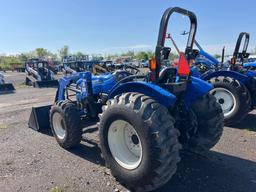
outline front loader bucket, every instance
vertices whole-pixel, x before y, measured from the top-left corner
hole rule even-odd
[[[32,109],[29,120],[28,124],[29,128],[31,128],[37,131],[43,132],[41,131],[49,130],[50,128],[49,116],[51,105],[47,105],[49,106],[33,107],[32,108]]]
[[[0,84],[0,94],[11,93],[13,93],[15,90],[14,86],[12,85],[14,84],[8,83],[4,84]]]
[[[39,88],[55,87],[58,87],[58,80],[51,80],[47,81],[38,81],[34,82],[34,87]]]

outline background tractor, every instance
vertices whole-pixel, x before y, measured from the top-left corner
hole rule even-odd
[[[80,60],[73,57],[68,57],[64,59],[63,64],[63,73],[66,75],[74,74],[78,72],[83,72],[88,71],[92,72],[93,75],[97,75],[107,73],[112,73],[118,70],[121,71],[125,71],[131,75],[140,74],[142,74],[140,70],[133,66],[128,64],[127,65],[123,65],[120,67],[116,68],[114,64],[112,62],[108,61],[96,61]]]
[[[62,70],[65,75],[75,74],[75,73],[79,72],[90,71],[94,73],[94,74],[99,73],[99,69],[101,73],[107,72],[108,71],[104,68],[99,66],[100,61],[90,61],[79,58],[77,58],[73,56],[69,56],[69,57],[64,58],[62,64]]]
[[[191,65],[191,71],[193,76],[200,78],[211,83],[215,87],[210,93],[214,95],[221,106],[224,113],[225,123],[227,125],[233,125],[239,123],[249,112],[255,108],[256,104],[256,98],[255,100],[256,92],[256,72],[245,68],[242,63],[246,61],[249,55],[247,51],[249,40],[249,34],[244,32],[239,35],[232,58],[230,62],[224,62],[224,56],[225,52],[223,48],[222,57],[222,62],[220,62],[215,58],[204,50],[195,39],[195,43],[198,49],[194,49],[192,55],[194,59],[193,67]],[[243,49],[240,53],[241,45]],[[244,39],[244,43],[242,44],[243,39]]]
[[[58,86],[58,81],[55,79],[53,71],[50,70],[48,62],[41,59],[30,59],[25,63],[25,67],[26,75],[25,84],[28,85],[39,88],[48,87],[54,87]]]

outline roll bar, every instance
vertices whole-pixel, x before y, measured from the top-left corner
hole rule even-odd
[[[174,13],[176,13],[184,15],[190,18],[190,29],[187,43],[185,52],[186,56],[188,54],[189,56],[192,51],[196,33],[197,27],[197,20],[196,15],[192,12],[182,8],[178,7],[170,7],[172,8],[168,8],[164,13],[161,20],[160,27],[159,31],[157,44],[155,52],[156,60],[156,80],[158,80],[160,70],[161,66],[161,52],[165,44],[166,35],[168,23],[171,15]]]
[[[247,51],[249,43],[250,38],[250,34],[246,32],[241,32],[239,35],[239,36],[236,43],[235,49],[233,55],[234,63],[237,58],[241,58],[242,60],[247,57],[248,57]],[[242,41],[245,36],[245,39],[242,52],[240,53],[239,54],[239,49],[240,49]]]

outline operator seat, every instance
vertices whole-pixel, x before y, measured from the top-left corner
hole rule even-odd
[[[162,69],[159,74],[159,83],[166,83],[167,81],[172,82],[175,80],[177,72],[177,69],[173,67],[166,67]]]
[[[168,67],[164,66],[164,68],[162,68],[159,74],[159,83],[166,83],[166,82],[171,80],[172,82],[173,80],[174,79],[175,79],[177,71],[177,69],[173,67]],[[164,62],[165,64],[165,61],[169,59],[170,51],[171,53],[171,48],[169,47],[163,47],[161,51],[161,56],[162,54],[161,60],[163,61],[162,64],[162,66]]]

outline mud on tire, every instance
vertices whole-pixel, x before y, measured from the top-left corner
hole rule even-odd
[[[52,132],[57,141],[60,146],[66,149],[71,148],[79,144],[81,140],[82,136],[82,129],[80,116],[78,112],[77,108],[75,104],[69,101],[61,101],[56,103],[51,107],[50,114],[50,124]],[[60,129],[62,131],[57,131]]]
[[[121,183],[131,190],[140,191],[151,191],[165,184],[174,174],[177,168],[177,164],[180,160],[179,153],[181,146],[178,141],[179,131],[174,126],[174,120],[166,108],[151,98],[142,94],[136,93],[126,93],[116,96],[115,98],[108,101],[106,106],[103,108],[103,112],[100,116],[100,142],[102,153],[107,165],[111,170],[113,176]],[[141,152],[141,159],[137,166],[129,169],[122,165],[118,160],[120,161],[118,154],[114,156],[114,151],[110,149],[111,143],[108,138],[113,124],[119,120],[125,121],[133,127],[137,134],[140,142]],[[120,126],[115,129],[121,129]],[[118,143],[115,144],[119,147]]]

